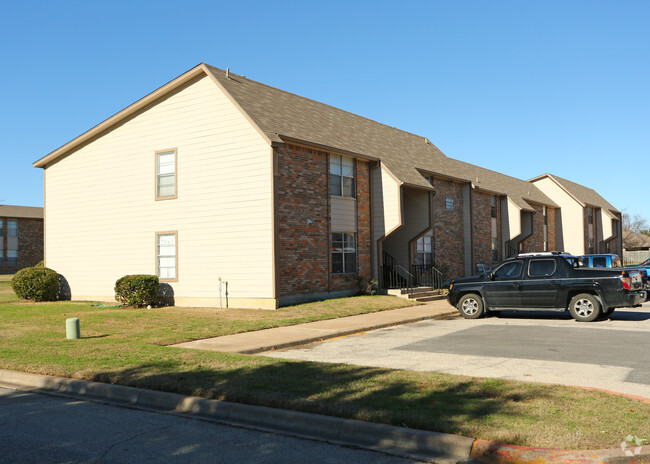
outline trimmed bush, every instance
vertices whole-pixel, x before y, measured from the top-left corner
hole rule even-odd
[[[57,299],[59,287],[59,276],[57,272],[49,268],[40,266],[36,267],[23,268],[17,272],[12,279],[12,287],[17,296],[22,299],[37,301],[52,301]]]
[[[126,275],[116,281],[115,288],[115,299],[120,302],[128,306],[135,307],[142,307],[156,304],[160,287],[158,276],[152,275]]]

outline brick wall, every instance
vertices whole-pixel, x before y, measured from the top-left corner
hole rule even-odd
[[[532,216],[532,234],[522,241],[525,252],[539,252],[544,250],[544,225],[543,206],[538,204],[531,203],[529,202],[536,212]]]
[[[33,266],[44,259],[44,232],[42,219],[18,218],[0,218],[3,223],[3,246],[1,251],[3,258],[0,273],[5,274],[10,274],[14,273],[20,269]],[[8,232],[8,226],[7,221],[10,219],[18,221],[18,266],[9,266],[7,258]]]
[[[371,245],[370,198],[370,172],[369,163],[361,160],[356,160],[357,229],[357,273],[363,277],[366,281],[370,280],[372,275],[371,265],[372,253]],[[358,284],[354,276],[349,275],[331,274],[330,291],[353,290],[358,290]]]
[[[463,203],[462,184],[448,180],[434,177],[433,184],[437,194],[433,197],[434,235],[434,259],[437,267],[446,272],[448,278],[464,276],[464,240],[463,217]],[[446,198],[452,198],[454,205],[453,210],[446,210]]]
[[[302,295],[308,300],[310,294],[320,294],[345,290],[356,290],[358,285],[353,275],[335,275],[331,273],[331,243],[329,185],[329,158],[326,152],[290,145],[276,149],[277,165],[278,264],[278,280],[279,298]],[[357,272],[367,279],[371,278],[370,185],[370,171],[368,162],[357,160],[356,186],[357,198]]]
[[[548,240],[548,251],[564,251],[562,250],[557,250],[556,235],[556,229],[555,225],[556,221],[556,214],[558,213],[558,209],[550,207],[547,207],[547,218]]]
[[[474,258],[473,269],[476,269],[476,264],[485,264],[489,266],[492,262],[492,257],[491,240],[492,236],[491,223],[491,210],[490,195],[482,192],[473,191],[472,196],[472,222],[473,232],[472,237]]]

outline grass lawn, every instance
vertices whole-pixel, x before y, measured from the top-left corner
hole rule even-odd
[[[351,298],[301,305],[274,311],[230,309],[159,308],[150,310],[103,307],[84,302],[28,303],[18,301],[11,290],[8,276],[0,276],[0,368],[142,387],[218,399],[325,414],[450,433],[526,446],[580,449],[617,448],[628,434],[650,439],[650,404],[600,392],[559,386],[355,366],[278,360],[264,357],[172,348],[164,346],[184,341],[379,310],[410,304],[394,297],[372,296]],[[82,340],[65,339],[65,318],[80,317]]]

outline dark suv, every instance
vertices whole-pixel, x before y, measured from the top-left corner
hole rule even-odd
[[[571,255],[558,252],[520,254],[503,262],[486,275],[476,276],[457,279],[451,282],[447,301],[457,308],[463,317],[471,319],[481,317],[486,311],[519,310],[570,311],[572,317],[578,321],[592,321],[602,316],[608,317],[616,308],[638,306],[645,300],[646,294],[643,290],[641,276],[637,270],[618,270],[603,268],[590,268],[582,267],[579,259]]]

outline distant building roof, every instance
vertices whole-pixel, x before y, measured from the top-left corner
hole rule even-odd
[[[643,234],[633,232],[629,230],[623,230],[622,233],[623,245],[626,250],[643,249],[650,249],[650,236]]]
[[[42,207],[17,206],[13,205],[0,205],[0,217],[11,218],[32,218],[43,219],[44,216]]]

